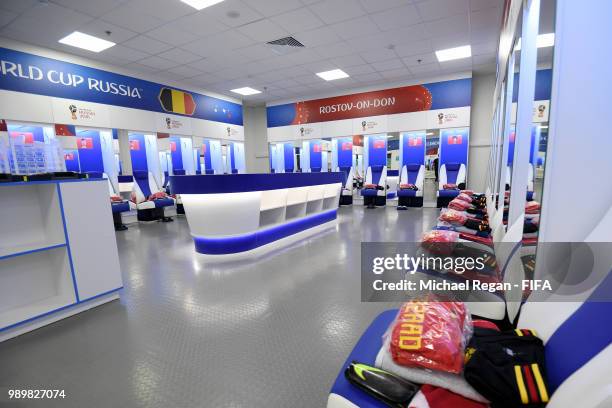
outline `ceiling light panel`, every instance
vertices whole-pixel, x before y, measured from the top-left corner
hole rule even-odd
[[[59,43],[91,51],[97,53],[114,46],[116,43],[109,41],[96,37],[77,31],[59,40]]]
[[[441,50],[435,52],[437,58],[439,62],[443,62],[471,57],[471,45],[463,46]]]
[[[255,89],[250,87],[243,87],[241,88],[233,89],[230,91],[241,95],[247,96],[261,93],[261,91]]]
[[[198,10],[202,10],[203,9],[214,5],[220,3],[225,0],[180,0],[184,3]]]
[[[333,69],[335,70],[331,70],[317,73],[316,75],[323,79],[327,81],[330,81],[349,77],[349,75],[345,72],[340,69]]]

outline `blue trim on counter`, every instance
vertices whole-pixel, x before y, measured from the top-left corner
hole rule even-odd
[[[217,175],[209,176],[194,175],[182,176],[171,176],[170,179],[173,194],[216,194],[227,193],[250,192],[319,185],[325,184],[342,183],[343,175],[341,172],[325,172],[321,173],[295,173],[253,174]]]
[[[316,214],[285,223],[274,227],[239,236],[216,238],[194,237],[195,250],[199,253],[213,255],[217,255],[238,253],[248,251],[267,244],[298,233],[324,223],[335,220],[337,216],[337,209],[333,209],[328,211]]]

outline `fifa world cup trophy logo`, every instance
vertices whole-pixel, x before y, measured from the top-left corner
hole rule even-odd
[[[439,124],[443,124],[444,114],[442,113],[440,113],[437,115],[438,121]]]
[[[77,120],[77,114],[76,116],[77,111],[77,107],[73,104],[71,104],[68,108],[71,114],[72,120]]]
[[[546,106],[544,105],[539,105],[538,108],[538,117],[541,118],[544,116],[544,113],[546,109]]]

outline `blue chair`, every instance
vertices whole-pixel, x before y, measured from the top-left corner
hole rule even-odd
[[[417,164],[407,164],[403,166],[401,171],[398,192],[398,206],[413,207],[423,207],[423,201],[424,165],[416,163]],[[408,185],[416,187],[416,189],[402,187]]]
[[[361,194],[364,198],[364,205],[371,209],[377,206],[386,206],[386,193],[387,187],[386,183],[387,175],[387,167],[382,165],[376,165],[374,166],[369,166],[366,171],[363,190],[361,190]]]
[[[111,201],[111,206],[113,217],[114,226],[116,231],[121,231],[129,229],[124,225],[122,220],[121,213],[128,212],[135,208],[134,204],[127,200],[123,200],[121,201]],[[104,172],[101,177],[107,179],[110,197],[120,197],[120,193],[116,190],[112,182],[108,176]]]
[[[149,200],[152,194],[159,192],[163,192],[162,188],[158,186],[156,180],[151,172],[141,171],[135,171],[134,176],[133,195],[138,213],[138,221],[144,221],[161,220],[165,222],[172,221],[171,215],[174,212],[175,200],[169,197],[162,199]]]
[[[440,167],[439,174],[439,188],[437,194],[437,207],[446,207],[450,201],[459,195],[461,189],[465,189],[466,177],[466,167],[464,163],[445,163]],[[453,184],[458,187],[455,189],[448,189],[443,187],[448,184]]]
[[[343,166],[338,168],[338,171],[343,173],[345,177],[344,183],[341,189],[340,200],[340,205],[352,205],[353,201],[353,166]]]

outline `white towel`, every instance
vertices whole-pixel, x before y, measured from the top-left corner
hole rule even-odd
[[[393,360],[389,351],[389,347],[388,340],[385,340],[376,358],[375,366],[395,374],[401,377],[418,384],[428,384],[447,389],[455,393],[476,401],[487,403],[489,401],[478,393],[465,379],[462,375],[428,369],[407,367],[396,364]]]

